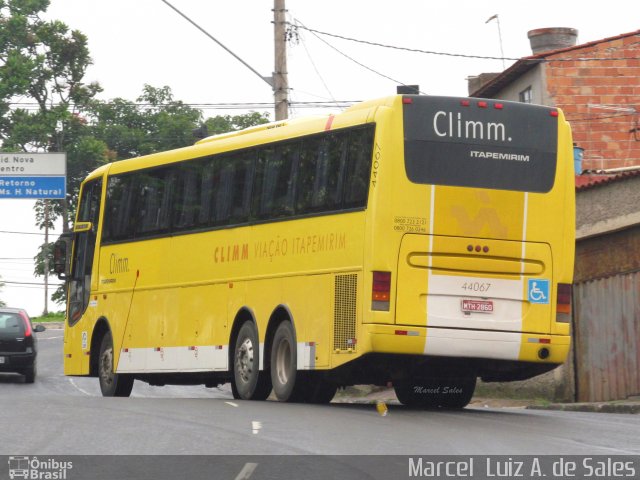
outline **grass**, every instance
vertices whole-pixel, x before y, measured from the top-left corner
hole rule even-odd
[[[33,323],[41,323],[60,322],[64,322],[65,318],[64,312],[51,312],[45,316],[33,317],[31,319]]]

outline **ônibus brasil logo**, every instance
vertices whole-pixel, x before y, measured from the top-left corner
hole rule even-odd
[[[20,478],[24,479],[41,480],[67,480],[67,471],[73,468],[72,462],[68,461],[60,461],[49,458],[42,460],[37,457],[21,456],[10,456],[8,461],[9,469],[9,477],[11,480]]]

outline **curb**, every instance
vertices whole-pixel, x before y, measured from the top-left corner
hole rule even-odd
[[[544,406],[531,405],[527,407],[527,409],[538,410],[554,410],[579,412],[602,413],[633,414],[640,414],[640,403],[586,403],[564,404],[552,404]]]
[[[52,330],[63,329],[64,327],[64,322],[34,322],[34,326],[37,325],[43,325],[47,330],[51,329]]]

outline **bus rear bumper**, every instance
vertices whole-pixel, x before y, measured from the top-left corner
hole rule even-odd
[[[570,337],[565,335],[549,335],[483,330],[473,330],[395,325],[363,324],[372,353],[384,353],[452,357],[476,358],[558,364],[565,362],[570,346]]]

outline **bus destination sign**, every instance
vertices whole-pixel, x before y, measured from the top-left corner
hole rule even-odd
[[[0,153],[0,199],[64,199],[66,195],[66,153]]]

